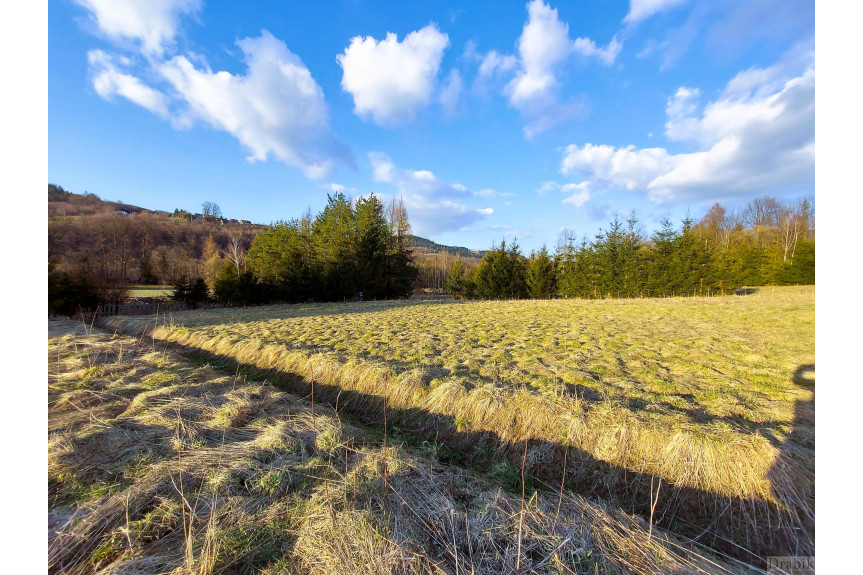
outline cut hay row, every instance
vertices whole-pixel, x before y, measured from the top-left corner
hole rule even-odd
[[[317,401],[327,402],[370,424],[381,421],[385,404],[394,422],[430,441],[441,442],[472,461],[491,460],[502,455],[518,462],[525,441],[529,442],[528,472],[548,481],[563,475],[562,460],[567,457],[566,479],[570,488],[617,499],[627,510],[645,513],[654,506],[658,522],[752,562],[769,555],[812,554],[814,534],[812,453],[786,439],[783,444],[770,439],[770,431],[743,433],[726,419],[709,422],[673,421],[660,424],[618,407],[614,401],[588,402],[579,396],[538,394],[525,385],[502,387],[487,382],[473,387],[469,381],[450,380],[429,386],[425,366],[401,370],[385,362],[293,349],[282,343],[268,343],[271,334],[255,338],[256,327],[225,323],[225,312],[190,313],[177,316],[186,325],[166,324],[164,319],[109,318],[106,326],[156,342],[172,343],[209,360],[235,362],[244,369],[252,369],[290,390],[308,395],[313,384]],[[652,481],[662,479],[665,491],[654,505]],[[278,317],[282,310],[268,311]],[[210,328],[194,326],[201,321]],[[802,305],[792,298],[789,305]],[[507,302],[528,305],[532,302]]]
[[[563,492],[537,491],[524,500],[470,473],[422,458],[397,445],[384,448],[363,430],[346,424],[331,410],[320,405],[313,413],[308,403],[265,382],[249,381],[188,362],[172,350],[154,349],[150,340],[93,332],[49,339],[49,573],[80,574],[103,573],[310,573],[516,573],[570,573],[727,573],[744,571],[746,566],[714,557],[700,545],[686,541],[606,503]]]

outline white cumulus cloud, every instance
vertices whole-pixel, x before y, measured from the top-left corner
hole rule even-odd
[[[342,89],[353,96],[356,115],[364,118],[371,117],[376,124],[388,126],[409,122],[414,119],[418,110],[431,102],[437,85],[437,78],[443,53],[449,44],[449,38],[432,23],[423,28],[410,33],[399,43],[396,34],[388,33],[385,39],[379,41],[372,37],[354,37],[342,54],[337,55],[337,61],[343,70]]]
[[[587,58],[594,57],[607,66],[613,64],[622,47],[622,43],[615,35],[606,47],[598,47],[594,41],[588,38],[577,38],[573,43],[573,50],[577,53]]]
[[[139,78],[118,69],[118,65],[129,65],[127,60],[120,58],[114,58],[100,50],[93,50],[88,53],[88,61],[94,89],[103,99],[111,100],[115,95],[119,95],[145,108],[151,112],[163,118],[168,118],[170,114],[168,109],[169,99],[161,92],[143,83]]]
[[[181,15],[194,15],[201,9],[201,0],[73,0],[88,10],[99,30],[112,40],[130,40],[140,43],[141,50],[145,55],[161,56],[168,47],[172,46],[179,27],[179,19]]]
[[[675,161],[664,148],[654,148],[638,149],[634,146],[619,148],[612,146],[587,143],[583,146],[571,145],[566,148],[561,170],[565,175],[581,175],[632,191],[644,190],[657,175],[672,170]]]
[[[479,69],[479,76],[486,77],[501,73],[506,73],[516,69],[518,62],[517,58],[513,55],[500,55],[496,50],[491,50],[482,57]]]
[[[696,89],[682,87],[667,101],[666,137],[671,141],[683,141],[695,146],[698,151],[674,154],[663,148],[616,147],[602,144],[569,145],[565,150],[561,170],[564,174],[582,177],[586,182],[601,183],[628,190],[646,192],[655,202],[700,199],[712,201],[733,195],[773,192],[789,188],[811,188],[814,178],[814,118],[815,84],[814,51],[805,56],[792,52],[792,56],[769,68],[755,68],[742,72],[729,82],[718,98],[700,109],[698,103],[700,92]]]
[[[612,65],[623,44],[615,37],[607,46],[601,48],[588,38],[570,40],[568,24],[559,20],[557,10],[552,8],[541,0],[533,0],[528,6],[528,20],[518,41],[518,68],[514,78],[509,81],[504,90],[511,106],[518,110],[526,118],[525,135],[529,138],[560,123],[577,117],[585,112],[586,106],[583,102],[576,100],[561,102],[559,95],[561,83],[558,77],[559,71],[573,55],[589,58],[595,58],[605,65]],[[486,64],[488,56],[482,61],[489,73],[509,65],[497,55]]]
[[[561,202],[569,205],[570,204],[578,208],[585,204],[591,197],[589,186],[590,186],[589,182],[584,182],[577,184],[566,184],[561,187],[561,191],[571,194]]]
[[[332,173],[335,159],[354,165],[349,153],[330,131],[327,106],[321,89],[298,56],[292,53],[283,42],[264,29],[260,37],[240,39],[237,44],[243,52],[248,71],[245,75],[220,71],[214,72],[208,67],[199,68],[184,56],[178,56],[160,65],[159,70],[176,92],[176,97],[186,104],[182,119],[188,122],[202,121],[237,138],[250,152],[249,161],[265,161],[271,156],[290,166],[299,168],[309,178],[322,178]]]
[[[547,181],[542,183],[536,191],[539,196],[544,196],[553,191],[570,194],[561,202],[573,205],[578,208],[585,204],[591,197],[590,187],[592,183],[585,181],[577,184],[573,183],[562,184],[552,181]]]
[[[246,75],[211,70],[202,56],[180,54],[172,56],[176,36],[181,33],[180,20],[182,16],[195,16],[201,9],[201,0],[73,0],[88,10],[98,30],[132,57],[108,54],[98,49],[88,52],[90,76],[95,91],[106,100],[121,96],[170,121],[175,128],[188,128],[199,122],[231,134],[249,151],[249,161],[265,161],[271,157],[300,170],[309,178],[322,178],[331,174],[337,161],[355,167],[349,151],[330,131],[328,110],[322,90],[300,58],[291,52],[284,43],[265,30],[257,37],[237,40],[247,66]],[[162,86],[144,84],[142,76]]]
[[[460,184],[448,184],[439,180],[430,170],[410,170],[397,167],[385,153],[371,152],[369,156],[373,169],[373,177],[375,181],[393,185],[402,197],[409,214],[411,222],[417,234],[432,234],[463,229],[493,213],[493,208],[471,208],[459,202],[473,195],[466,187]]]

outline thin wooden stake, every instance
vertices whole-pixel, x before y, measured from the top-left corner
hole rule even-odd
[[[653,521],[655,508],[658,502],[661,486],[662,477],[660,476],[656,492],[656,496],[654,500],[653,495],[653,481],[655,477],[651,476],[651,495],[652,503],[650,515],[649,534],[648,539],[648,543],[650,542],[652,537]]]
[[[528,441],[525,437],[525,443],[522,463],[521,468],[522,489],[521,506],[520,518],[519,525],[518,546],[517,550],[516,571],[519,571],[520,565],[520,558],[522,542],[522,535],[524,519],[525,484],[524,473],[526,458]]]
[[[387,397],[386,395],[387,391],[385,388],[384,393],[384,432],[383,455],[384,459],[383,463],[384,481],[384,496],[386,500],[388,485],[387,453]]]

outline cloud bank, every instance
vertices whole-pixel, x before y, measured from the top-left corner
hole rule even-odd
[[[584,182],[646,193],[653,202],[700,200],[713,200],[754,193],[765,193],[791,186],[810,185],[814,180],[814,140],[815,84],[814,51],[793,50],[783,61],[769,68],[753,68],[740,73],[731,80],[717,99],[699,108],[700,91],[693,88],[682,87],[667,101],[665,135],[670,142],[685,142],[698,151],[673,154],[665,148],[616,147],[602,144],[570,145],[565,149],[561,167],[562,174],[582,177]]]
[[[464,186],[459,184],[448,184],[441,181],[430,171],[404,169],[397,167],[387,155],[379,152],[371,152],[369,156],[373,169],[373,179],[378,182],[392,184],[403,198],[414,228],[418,235],[460,230],[494,213],[492,208],[471,208],[459,202],[472,196],[471,192]]]

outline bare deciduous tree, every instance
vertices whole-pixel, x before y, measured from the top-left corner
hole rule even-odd
[[[226,256],[236,270],[238,279],[245,270],[246,256],[246,252],[236,237],[232,237],[228,245],[226,252]]]
[[[411,229],[406,208],[401,197],[392,199],[389,208],[389,225],[394,237],[397,249],[402,250],[407,247],[407,238],[411,233]]]
[[[741,220],[744,226],[753,229],[755,236],[755,241],[756,245],[764,245],[768,230],[778,227],[779,218],[782,211],[782,205],[774,198],[767,196],[763,196],[750,201],[741,213]]]
[[[729,233],[733,226],[732,218],[726,215],[726,209],[718,203],[715,203],[700,221],[696,227],[697,231],[704,237],[705,244],[709,246],[727,248],[727,242],[729,237]]]
[[[784,206],[779,216],[778,226],[780,231],[780,242],[783,252],[783,263],[790,259],[793,259],[799,239],[806,239],[810,229],[812,216],[810,205],[807,199],[802,199],[795,203]]]
[[[214,202],[206,201],[201,204],[202,209],[202,213],[205,217],[209,216],[215,218],[222,218],[222,213],[220,207]]]

